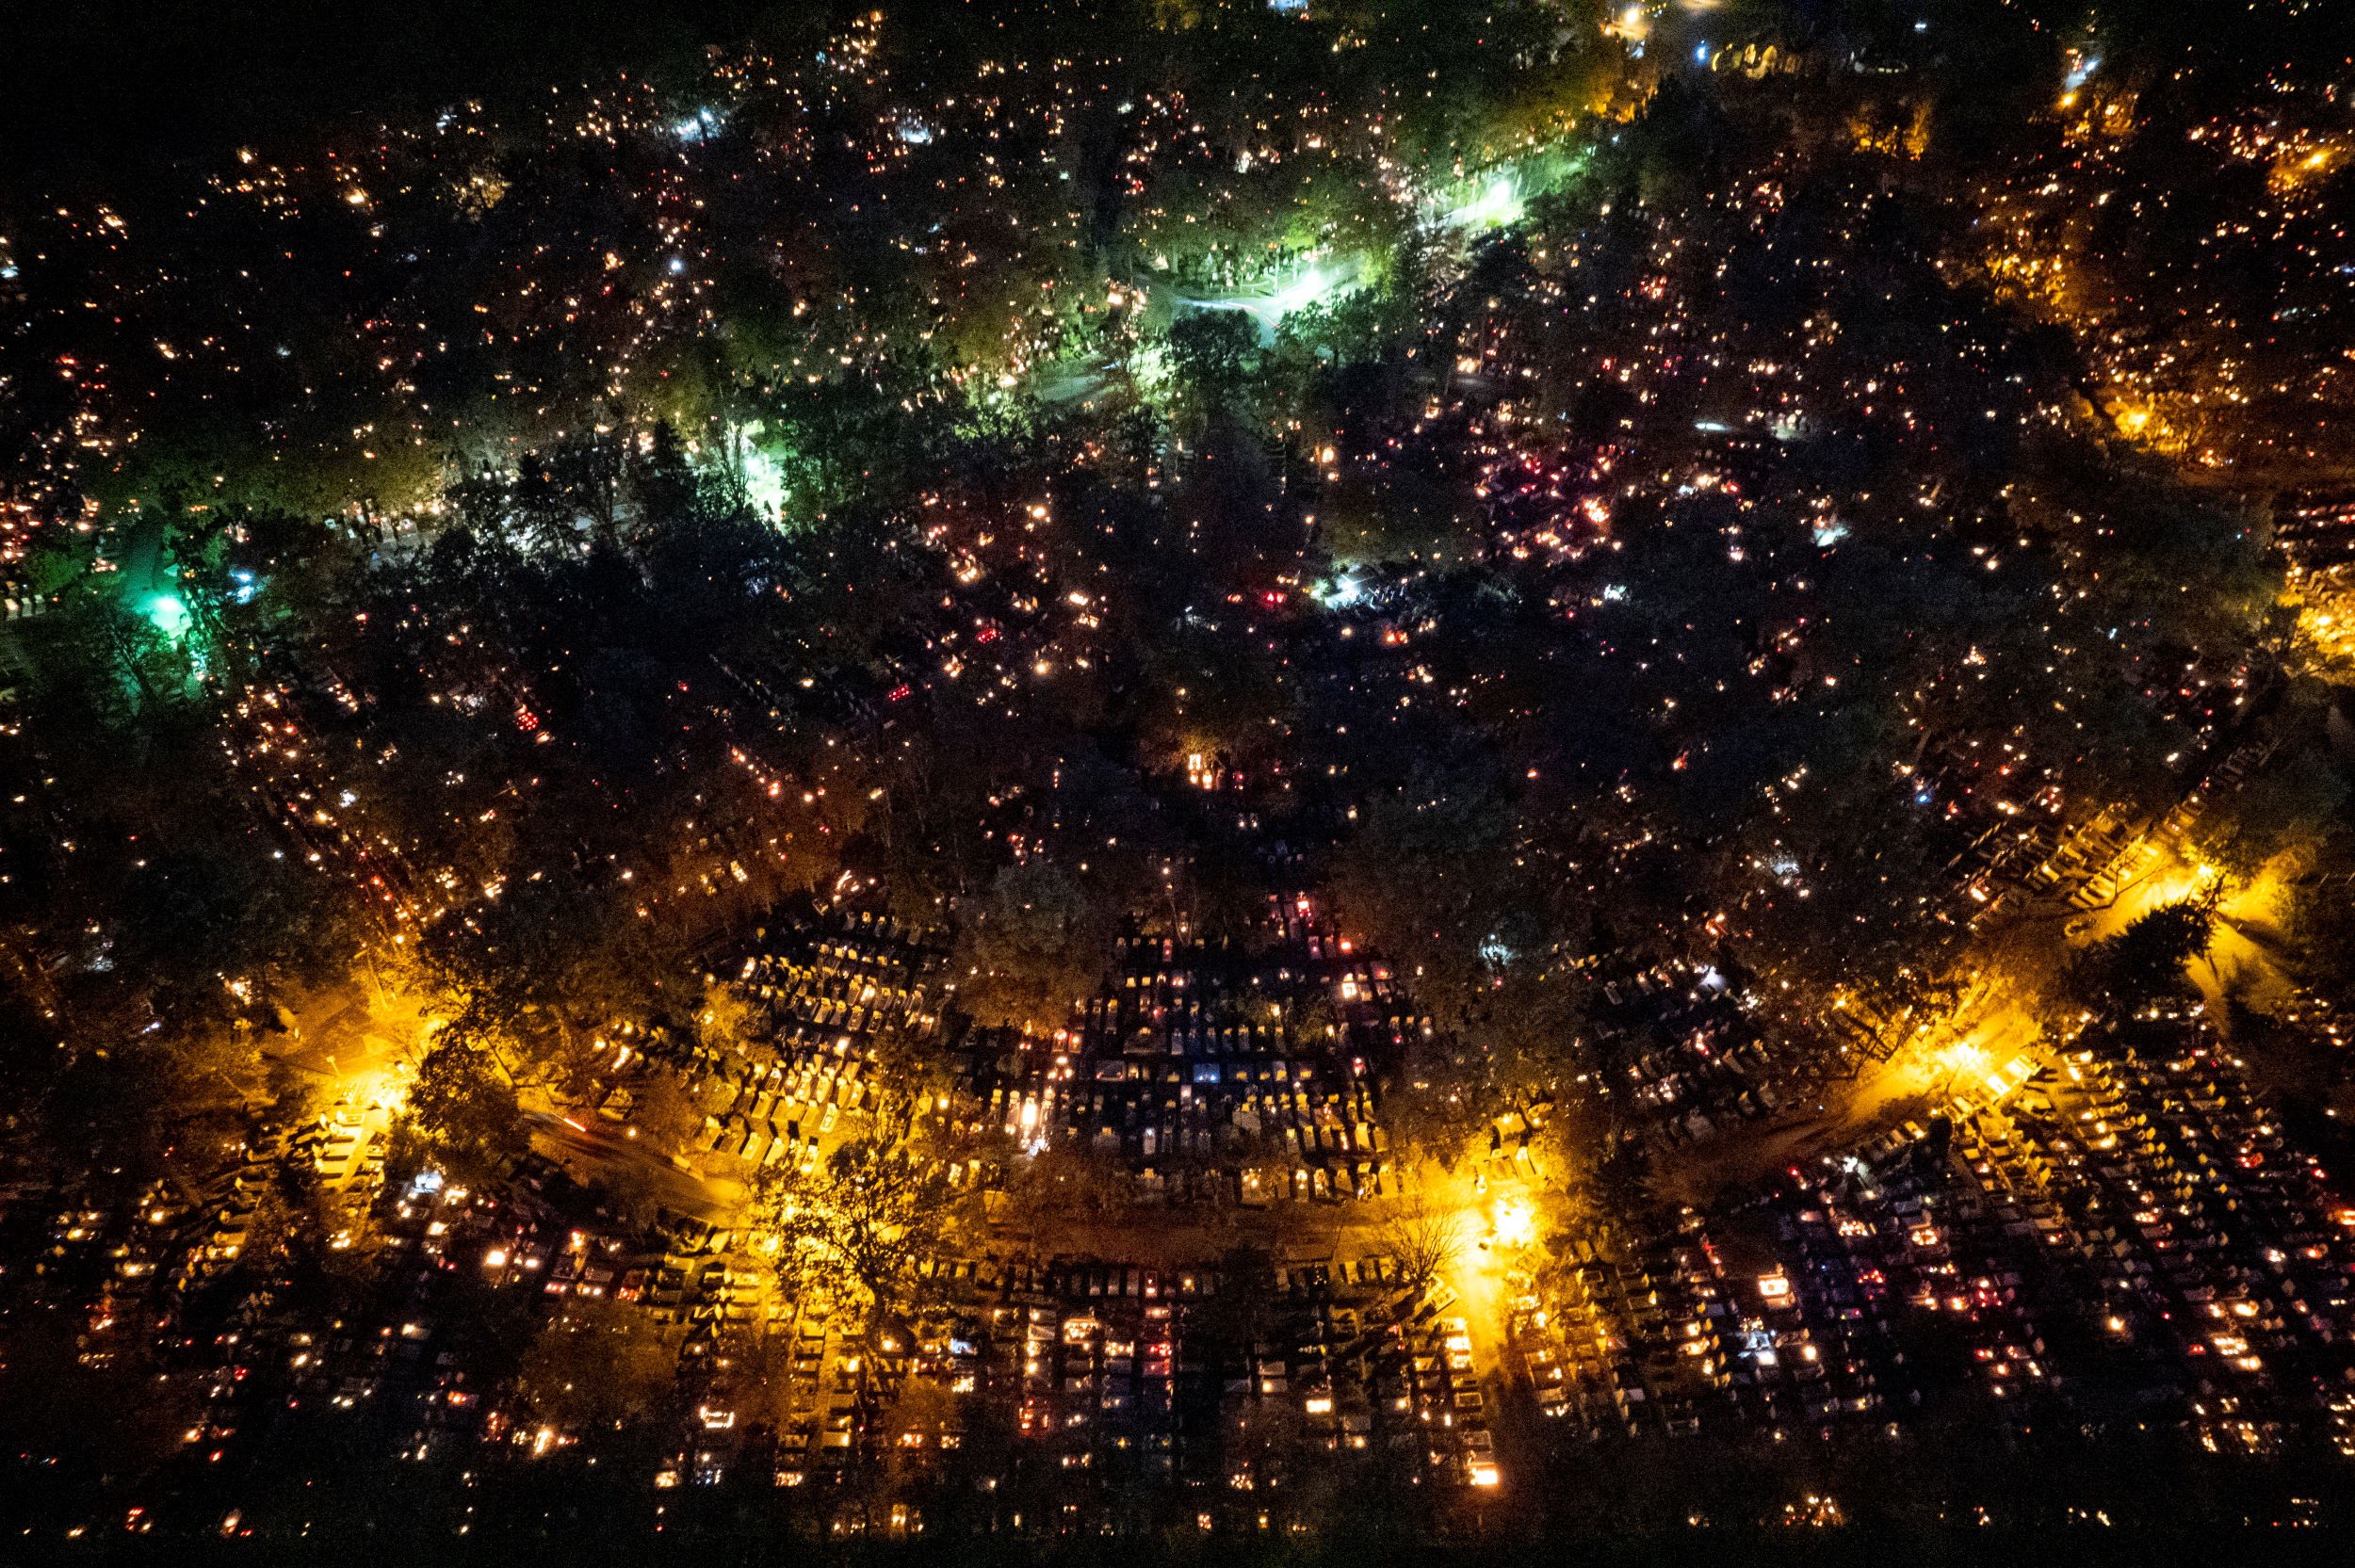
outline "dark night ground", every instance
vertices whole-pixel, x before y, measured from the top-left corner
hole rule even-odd
[[[388,114],[463,97],[499,98],[586,68],[626,60],[643,70],[781,17],[820,28],[849,8],[838,0],[781,7],[757,0],[413,0],[399,6],[345,0],[71,0],[64,4],[11,4],[0,27],[0,170],[117,173],[153,157],[190,155],[229,141],[271,139],[353,114]],[[14,179],[0,175],[0,205],[9,199]]]

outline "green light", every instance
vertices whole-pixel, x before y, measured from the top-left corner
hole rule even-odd
[[[1310,266],[1290,281],[1273,291],[1254,314],[1271,324],[1330,297],[1339,286],[1339,280],[1326,274],[1321,267]],[[1243,308],[1253,310],[1252,305],[1246,303]]]
[[[1465,233],[1480,233],[1519,224],[1526,217],[1529,201],[1560,188],[1584,171],[1587,161],[1586,150],[1563,142],[1526,154],[1475,175],[1447,182],[1427,193],[1421,209],[1425,221],[1437,227]]]
[[[1262,342],[1271,341],[1278,325],[1289,315],[1328,300],[1359,283],[1367,268],[1363,254],[1346,254],[1325,262],[1305,261],[1267,278],[1256,288],[1243,292],[1204,299],[1180,299],[1180,303],[1197,310],[1236,311],[1250,316],[1260,331]]]
[[[768,434],[765,420],[731,424],[729,430],[731,449],[737,454],[748,500],[760,517],[772,523],[781,516],[788,495],[784,466],[776,453],[783,448],[774,441],[763,441]]]
[[[1491,178],[1475,199],[1450,211],[1443,220],[1448,226],[1474,230],[1485,230],[1506,226],[1519,221],[1525,213],[1516,180],[1509,173]]]
[[[186,604],[177,593],[166,591],[150,596],[142,606],[142,612],[159,631],[175,640],[185,636],[191,623],[191,616]]]

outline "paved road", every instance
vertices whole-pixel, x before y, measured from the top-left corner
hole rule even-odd
[[[658,1203],[708,1222],[723,1224],[734,1222],[744,1202],[745,1188],[739,1181],[707,1178],[681,1169],[612,1123],[593,1119],[568,1118],[550,1111],[526,1110],[524,1116],[530,1128],[535,1148],[584,1183],[609,1172],[649,1190]]]

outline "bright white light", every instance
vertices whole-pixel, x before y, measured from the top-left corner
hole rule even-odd
[[[783,467],[772,452],[758,440],[765,432],[765,422],[756,420],[732,426],[730,446],[737,455],[747,499],[758,515],[772,521],[781,515],[788,495]]]
[[[1365,266],[1363,256],[1352,256],[1330,263],[1307,263],[1273,283],[1265,291],[1185,301],[1196,309],[1236,311],[1247,315],[1260,327],[1262,341],[1272,341],[1276,327],[1284,318],[1356,284]]]
[[[1329,609],[1344,607],[1357,602],[1362,595],[1362,584],[1353,575],[1340,574],[1319,596],[1323,605]]]
[[[143,612],[154,626],[166,636],[177,639],[187,632],[191,622],[190,613],[184,600],[176,593],[166,591],[150,596],[142,606]]]
[[[1441,221],[1448,227],[1483,231],[1506,226],[1519,221],[1525,214],[1516,179],[1508,172],[1490,177],[1477,196],[1445,214]]]

